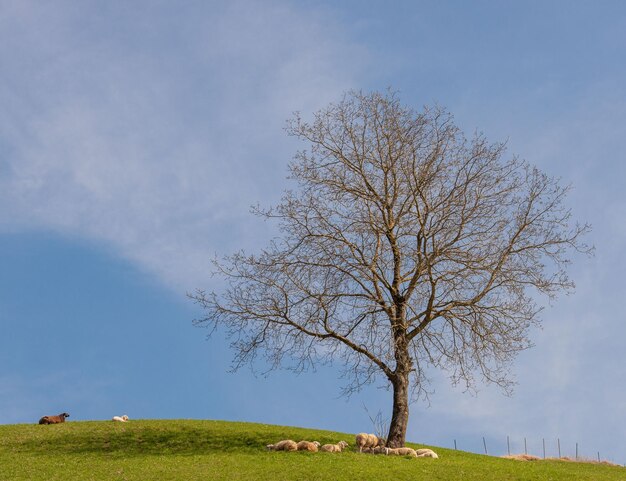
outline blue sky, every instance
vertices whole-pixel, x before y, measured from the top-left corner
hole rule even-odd
[[[257,378],[247,369],[229,374],[231,354],[220,333],[207,342],[204,331],[190,325],[201,314],[184,294],[197,288],[220,290],[218,279],[210,277],[210,258],[242,248],[255,251],[274,234],[273,227],[249,215],[250,204],[272,205],[290,185],[285,167],[299,145],[283,133],[284,122],[296,110],[307,116],[352,88],[368,90],[397,89],[403,103],[414,106],[437,103],[449,109],[465,132],[482,131],[492,141],[507,140],[510,151],[574,187],[569,200],[575,216],[594,225],[588,241],[596,246],[595,258],[576,257],[571,268],[577,292],[545,306],[543,329],[533,332],[535,347],[519,356],[513,371],[519,383],[512,398],[487,385],[475,396],[451,387],[443,374],[435,378],[432,402],[413,404],[408,439],[414,441],[481,451],[483,435],[492,453],[503,454],[508,434],[514,451],[522,451],[525,436],[531,451],[540,453],[542,437],[555,455],[557,437],[570,455],[578,441],[582,453],[626,463],[626,323],[623,309],[626,236],[626,3],[585,1],[211,2],[49,2],[0,0],[0,328],[0,423],[31,423],[44,414],[70,411],[72,420],[105,419],[126,413],[132,418],[198,418],[243,420],[351,431],[372,430],[366,411],[389,413],[390,393],[373,387],[348,399],[338,398],[341,382],[330,367],[297,376],[283,371]]]

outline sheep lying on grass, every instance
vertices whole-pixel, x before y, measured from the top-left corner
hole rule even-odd
[[[371,438],[366,438],[357,436],[357,441],[366,439],[368,444],[373,441],[376,445],[372,447],[368,446],[364,446],[362,441],[359,445],[359,452],[375,454],[382,454],[390,456],[409,456],[414,458],[423,457],[438,458],[438,455],[430,449],[425,448],[416,450],[408,447],[394,448],[390,448],[383,446],[384,440],[375,436],[366,434],[363,436],[374,436],[375,439]],[[336,444],[325,444],[320,447],[320,443],[316,441],[312,442],[303,440],[297,443],[292,440],[283,440],[273,444],[266,445],[267,450],[282,451],[293,451],[326,452],[335,453],[342,452],[348,445],[346,441],[341,441]]]
[[[129,419],[130,418],[126,415],[122,415],[124,416],[114,416],[112,419],[112,421],[121,422],[127,422]]]
[[[296,441],[290,440],[282,440],[275,444],[270,444],[266,446],[267,450],[282,451],[294,451],[298,450]]]
[[[616,466],[621,466],[620,464],[616,464],[605,460],[598,461],[597,459],[591,459],[583,457],[576,458],[572,459],[572,458],[566,456],[560,457],[555,457],[541,458],[537,456],[526,454],[519,454],[515,455],[508,455],[502,456],[502,458],[515,460],[522,461],[556,461],[567,462],[586,463],[599,465]]]
[[[305,441],[304,440],[297,443],[297,450],[300,451],[304,451],[317,452],[320,446],[320,443],[316,441],[313,442]]]
[[[358,448],[359,452],[363,452],[363,449],[372,449],[376,447],[384,446],[385,442],[384,438],[378,438],[375,434],[360,433],[356,435],[356,445]]]
[[[536,461],[541,459],[537,456],[525,454],[519,454],[517,455],[506,455],[501,457],[508,459],[512,459],[522,461]]]
[[[415,450],[411,448],[407,447],[395,448],[390,448],[382,446],[378,446],[373,448],[362,448],[364,453],[378,454],[402,456],[408,456],[417,458],[422,457],[438,458],[438,456],[435,452],[430,449],[424,448]]]
[[[415,450],[411,448],[407,447],[401,447],[399,448],[386,448],[386,455],[408,456],[417,458],[418,456]]]
[[[373,448],[365,448],[363,452],[368,452],[374,454],[385,454],[386,456],[388,448],[384,446],[377,446]]]
[[[320,450],[324,452],[342,452],[348,445],[348,443],[344,441],[340,441],[339,443],[335,444],[326,444],[322,446],[321,446]]]
[[[39,420],[39,424],[51,424],[64,423],[66,418],[70,416],[68,413],[61,413],[61,414],[54,416],[44,416]]]
[[[438,456],[433,450],[425,448],[421,448],[423,449],[417,449],[416,451],[417,457],[427,457],[431,458],[438,459]]]

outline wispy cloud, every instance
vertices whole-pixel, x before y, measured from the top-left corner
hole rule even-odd
[[[430,18],[425,10],[417,50],[411,50],[410,36],[387,44],[383,39],[388,18],[378,19],[377,69],[385,75],[365,71],[370,60],[365,47],[353,44],[331,13],[288,2],[49,2],[24,0],[0,4],[0,230],[45,229],[92,239],[146,269],[179,292],[208,284],[208,260],[217,252],[265,244],[271,229],[248,215],[249,204],[276,201],[284,188],[285,164],[297,147],[282,133],[283,121],[295,110],[311,112],[335,99],[346,89],[365,85],[378,75],[398,84],[413,86],[402,92],[419,106],[444,81],[440,90],[458,101],[450,106],[465,127],[484,129],[491,140],[510,138],[510,150],[575,185],[570,199],[577,217],[592,222],[596,258],[573,264],[578,291],[544,312],[545,330],[535,333],[536,347],[519,357],[513,368],[520,383],[513,398],[506,398],[496,389],[485,389],[475,398],[456,392],[441,378],[430,411],[418,404],[412,410],[410,440],[425,441],[424,433],[489,435],[503,440],[505,435],[558,435],[571,441],[581,432],[589,438],[577,440],[600,448],[611,439],[623,444],[624,411],[624,315],[622,310],[626,204],[623,188],[625,172],[626,107],[622,64],[610,61],[610,70],[594,72],[578,58],[583,39],[593,38],[599,48],[586,51],[586,60],[621,52],[624,28],[617,24],[602,26],[602,36],[559,36],[559,48],[568,48],[570,70],[560,72],[555,66],[562,52],[546,52],[543,44],[528,45],[528,32],[504,9],[518,38],[510,55],[509,31],[500,33],[502,42],[476,43],[450,29],[448,14]],[[33,399],[34,389],[13,379],[3,379],[0,398]],[[550,36],[558,35],[549,18],[531,14]],[[374,392],[370,397],[387,413],[390,394]],[[480,60],[492,58],[494,70],[486,70]],[[445,26],[451,33],[441,40],[436,34]],[[466,28],[476,29],[455,7]],[[501,77],[499,69],[511,71],[516,78]],[[16,411],[4,423],[24,416]],[[576,40],[576,48],[567,47],[568,38]],[[442,68],[442,78],[428,72]],[[481,10],[471,9],[474,16],[485,16]],[[573,82],[562,96],[563,83]]]
[[[45,228],[95,239],[144,267],[180,291],[206,283],[206,269],[214,252],[228,250],[236,239],[237,246],[254,244],[253,233],[265,227],[248,218],[248,206],[260,200],[275,200],[284,187],[285,165],[294,152],[281,127],[294,110],[313,111],[353,85],[363,53],[343,37],[331,18],[279,2],[234,2],[217,6],[207,2],[179,8],[151,3],[109,6],[95,3],[52,5],[41,2],[15,2],[3,8],[0,53],[5,78],[0,89],[0,221],[0,229]]]

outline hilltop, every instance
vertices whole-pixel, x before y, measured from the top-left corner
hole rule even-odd
[[[354,446],[353,434],[260,424],[218,421],[176,420],[138,420],[123,424],[109,421],[70,422],[63,424],[46,426],[21,424],[0,426],[0,481],[26,480],[30,481],[113,480],[256,480],[260,481],[301,480],[321,481],[400,480],[474,480],[478,481],[531,480],[595,480],[626,480],[626,469],[619,467],[554,461],[522,462],[428,446],[437,451],[441,459],[418,459],[360,454],[352,451],[337,454],[298,452],[267,452],[264,445],[286,438],[317,440],[323,443],[345,440]],[[409,442],[410,447],[427,447]]]

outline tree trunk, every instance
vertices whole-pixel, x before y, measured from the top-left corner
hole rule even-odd
[[[405,443],[406,433],[409,416],[409,378],[408,374],[399,373],[392,382],[393,388],[393,409],[387,442],[387,446],[392,448],[403,447]]]

